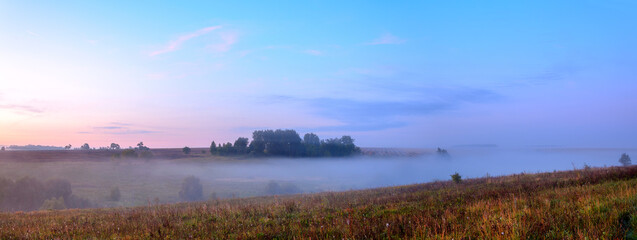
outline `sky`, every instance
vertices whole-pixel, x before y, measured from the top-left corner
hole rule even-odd
[[[206,147],[212,142],[232,142],[238,137],[249,137],[255,129],[296,129],[301,135],[312,131],[324,139],[349,135],[362,147],[400,147],[421,148],[478,144],[494,144],[500,146],[617,147],[637,147],[637,98],[634,93],[637,88],[637,2],[627,0],[521,1],[277,1],[0,1],[0,145],[31,144],[62,146],[88,143],[93,147],[107,146],[112,142],[131,147],[141,140],[149,147]]]

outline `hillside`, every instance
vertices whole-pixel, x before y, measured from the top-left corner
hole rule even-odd
[[[460,185],[449,181],[356,191],[237,199],[167,205],[149,205],[145,207],[5,213],[0,214],[0,238],[82,238],[96,237],[100,239],[111,238],[239,238],[243,239],[300,238],[427,238],[458,239],[464,238],[481,239],[541,238],[558,239],[613,239],[633,236],[637,221],[637,166],[532,174],[526,174],[465,180]]]

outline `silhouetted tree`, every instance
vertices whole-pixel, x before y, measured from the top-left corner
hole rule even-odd
[[[91,149],[88,143],[84,143],[80,148],[80,149],[85,150],[90,150]]]
[[[217,153],[217,149],[216,145],[214,141],[213,140],[210,146],[210,154],[213,155]]]
[[[118,150],[120,149],[120,145],[115,143],[111,143],[110,146],[111,149]]]
[[[632,164],[631,161],[631,160],[628,154],[624,153],[623,153],[620,158],[619,161],[623,166],[628,166]]]
[[[303,143],[305,147],[305,155],[311,157],[316,157],[321,155],[321,153],[320,146],[321,142],[319,138],[316,134],[312,133],[306,133],[303,139]]]
[[[225,156],[226,155],[232,154],[235,152],[233,147],[232,144],[233,143],[227,142],[219,147],[217,151],[218,151],[219,155]]]
[[[179,192],[179,195],[182,200],[191,201],[201,200],[203,197],[202,185],[201,184],[199,178],[192,176],[188,176],[190,177],[185,178],[182,184],[181,189]]]
[[[441,149],[443,148],[438,147],[436,151],[437,155],[442,158],[449,158],[450,156],[447,150],[445,149]]]
[[[73,145],[69,144],[65,146],[64,149],[66,150],[70,150],[72,146]]]
[[[292,130],[284,130],[278,129],[276,130],[261,130],[253,132],[253,140],[250,146],[250,151],[256,154],[280,155],[287,156],[302,156],[303,154],[304,148],[301,142],[301,139],[296,131]]]
[[[145,150],[147,151],[151,149],[147,147],[145,147],[143,142],[139,142],[137,145],[137,148],[140,150]]]
[[[322,156],[347,156],[356,153],[360,153],[360,148],[356,147],[353,139],[349,136],[344,136],[340,138],[334,138],[323,140],[321,142],[321,149],[323,153]]]
[[[183,149],[182,147],[182,152],[185,154],[190,154],[191,150],[191,148],[187,147],[186,145]]]
[[[247,153],[248,151],[248,138],[239,137],[234,143],[234,147],[236,152],[239,153]]]
[[[320,140],[318,136],[316,134],[312,133],[306,133],[304,136],[303,140],[304,144],[308,145],[312,145],[319,146],[320,144]]]

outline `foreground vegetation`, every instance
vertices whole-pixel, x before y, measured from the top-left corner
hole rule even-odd
[[[149,205],[145,207],[81,210],[44,211],[24,213],[0,213],[0,238],[78,238],[119,239],[160,238],[164,239],[197,238],[240,238],[244,239],[299,238],[363,238],[510,239],[546,238],[551,239],[613,239],[634,237],[637,221],[637,167],[631,166],[535,174],[524,174],[463,180],[457,183],[451,181],[346,192],[250,198],[167,205]]]

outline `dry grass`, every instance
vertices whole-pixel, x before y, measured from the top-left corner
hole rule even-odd
[[[613,168],[534,174],[523,174],[493,178],[468,179],[459,184],[448,181],[396,187],[344,192],[334,192],[276,197],[261,197],[169,205],[149,205],[145,207],[81,210],[45,211],[24,213],[0,214],[0,239],[53,239],[57,238],[138,239],[209,239],[213,238],[250,239],[342,239],[377,239],[400,238],[425,239],[618,239],[632,236],[637,222],[637,167]]]

